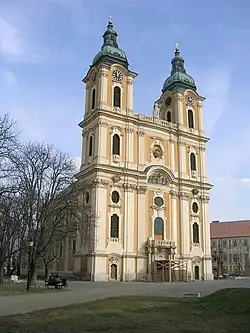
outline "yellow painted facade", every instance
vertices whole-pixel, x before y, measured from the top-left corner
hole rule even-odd
[[[86,85],[84,118],[80,125],[82,129],[82,164],[77,178],[83,189],[84,225],[85,234],[78,234],[73,269],[74,273],[95,281],[117,280],[158,281],[170,281],[192,279],[212,279],[212,269],[210,247],[209,208],[209,192],[213,186],[208,183],[206,169],[206,144],[208,140],[204,135],[204,129],[202,117],[202,104],[204,100],[197,92],[191,77],[187,76],[185,69],[181,67],[184,62],[176,48],[175,57],[172,61],[173,67],[171,76],[159,98],[154,103],[152,115],[141,115],[136,113],[133,106],[133,85],[137,74],[129,70],[124,53],[118,48],[112,22],[109,22],[108,28],[104,35],[104,45],[102,51],[98,54],[83,81]],[[190,80],[190,85],[186,87],[185,76]]]

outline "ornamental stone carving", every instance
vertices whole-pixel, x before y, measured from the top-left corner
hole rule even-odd
[[[192,189],[192,194],[195,196],[199,194],[199,190],[197,188],[193,188],[195,189]]]
[[[207,203],[209,202],[210,198],[210,196],[206,195],[201,195],[201,197],[200,197],[202,202]]]
[[[201,258],[196,256],[197,257],[193,257],[192,261],[194,265],[199,265],[200,261],[201,263]]]
[[[96,187],[107,188],[107,187],[109,183],[107,180],[96,178],[92,183],[91,185]]]
[[[118,254],[111,254],[109,259],[112,265],[113,264],[118,264],[120,260],[121,256]]]
[[[149,176],[148,181],[150,183],[154,184],[167,185],[169,183],[168,178],[168,176],[162,171],[157,171],[155,172],[151,175]]]
[[[98,120],[98,125],[102,127],[108,127],[108,122],[107,122],[100,120],[99,122]]]
[[[143,186],[139,186],[137,189],[138,193],[141,194],[145,194],[147,190],[147,187]]]
[[[159,159],[161,159],[163,155],[163,153],[162,148],[158,145],[154,145],[152,150],[154,158]]]
[[[120,181],[121,179],[122,178],[118,175],[114,175],[112,178],[113,182],[116,183]]]
[[[133,192],[136,188],[136,185],[132,184],[123,184],[122,187],[123,187],[125,191],[129,192]]]
[[[143,131],[137,131],[137,133],[138,135],[143,137],[145,134],[145,132]]]
[[[177,198],[178,194],[178,192],[174,190],[172,190],[171,189],[170,194],[173,199]]]

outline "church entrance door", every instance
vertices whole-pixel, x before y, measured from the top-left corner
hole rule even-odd
[[[115,264],[111,264],[111,272],[110,276],[111,280],[117,280],[117,265]]]

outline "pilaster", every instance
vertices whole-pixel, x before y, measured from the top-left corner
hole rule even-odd
[[[108,159],[107,158],[107,130],[108,124],[106,121],[100,120],[98,122],[98,134],[99,132],[98,139],[98,145],[97,149],[99,150],[98,153],[98,162],[99,164],[103,164],[107,163]]]
[[[148,188],[140,186],[138,189],[138,206],[137,210],[138,214],[138,228],[137,232],[138,238],[138,247],[137,251],[140,253],[145,253],[146,230],[146,222],[147,224],[146,218],[146,214],[145,216],[146,210],[146,189]]]
[[[128,112],[132,112],[133,110],[133,78],[129,77],[127,79],[127,108]]]
[[[103,67],[100,71],[99,75],[100,75],[99,81],[98,98],[98,104],[101,105],[102,103],[105,104],[107,103],[108,85],[108,70],[104,68]]]
[[[86,160],[87,144],[87,138],[86,133],[83,129],[82,132],[82,151],[81,162],[81,166],[85,165],[86,164]]]
[[[172,172],[175,172],[175,142],[172,137],[171,139],[170,137],[169,141],[170,145],[170,168]]]
[[[144,165],[145,163],[145,152],[144,154],[145,149],[144,142],[145,132],[143,131],[138,131],[137,133],[139,137],[139,165]]]
[[[133,163],[134,151],[134,133],[133,135],[134,131],[132,128],[127,127],[125,130],[126,132],[126,160],[125,162],[129,168],[129,166],[131,165],[128,165]]]
[[[187,162],[186,153],[186,146],[185,142],[181,139],[179,141],[179,163],[180,177],[185,179],[187,170],[187,165],[186,160]]]
[[[180,206],[181,230],[182,251],[182,256],[184,257],[188,257],[190,253],[190,232],[189,213],[189,197],[186,193],[182,192],[180,194]]]
[[[200,153],[201,169],[201,181],[203,182],[207,182],[207,178],[206,161],[206,150],[205,146],[202,146],[200,149]]]
[[[175,241],[175,246],[178,247],[178,227],[177,222],[178,224],[177,217],[177,197],[178,193],[175,191],[171,190],[170,192],[171,198],[171,239],[174,243]]]
[[[89,109],[89,105],[90,91],[90,87],[87,83],[85,93],[85,115],[88,113]]]
[[[179,125],[183,125],[183,98],[182,94],[178,93],[176,95],[176,104],[177,118],[177,122]]]
[[[197,101],[197,109],[198,119],[198,123],[200,135],[204,136],[204,129],[203,118],[202,101]]]

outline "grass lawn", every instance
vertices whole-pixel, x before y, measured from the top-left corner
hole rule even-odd
[[[0,297],[2,296],[6,296],[22,294],[27,293],[26,288],[26,283],[24,282],[22,282],[18,284],[16,284],[8,282],[4,282],[3,286],[0,286]],[[31,286],[30,289],[28,293],[35,293],[54,292],[59,292],[63,290],[68,290],[66,289],[61,289],[49,288],[45,288],[44,281],[43,283],[39,282],[38,281],[37,286]]]
[[[168,298],[132,297],[112,298],[95,302],[43,311],[40,311],[25,315],[11,316],[0,318],[0,333],[37,333],[46,332],[60,333],[105,332],[170,332],[181,333],[188,332],[193,333],[200,332],[204,333],[209,332],[217,333],[232,332],[250,332],[250,289],[229,289],[220,291],[212,295],[198,299],[182,299]]]

